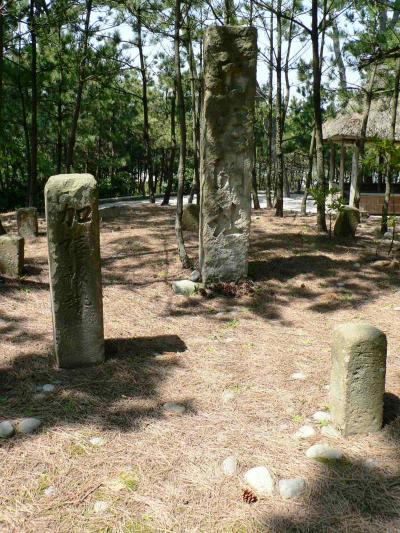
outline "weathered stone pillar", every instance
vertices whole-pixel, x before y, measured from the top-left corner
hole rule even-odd
[[[17,221],[17,226],[19,235],[23,237],[25,240],[37,238],[38,234],[38,225],[37,210],[35,207],[19,208],[16,213]]]
[[[205,34],[204,49],[204,103],[202,113],[201,152],[201,198],[200,221],[200,263],[203,283],[208,283],[216,281],[237,281],[246,276],[248,267],[247,262],[250,229],[251,193],[251,183],[254,153],[253,120],[256,79],[257,34],[254,27],[220,26],[207,29]]]
[[[45,191],[46,214],[49,260],[49,268],[55,351],[57,362],[60,367],[69,368],[102,362],[104,358],[103,314],[99,234],[98,193],[95,178],[88,174],[65,174],[51,177],[46,184]]]
[[[386,336],[383,332],[376,328],[367,324],[350,324],[342,325],[335,329],[332,350],[332,363],[330,393],[330,406],[333,423],[340,429],[344,436],[356,434],[365,434],[378,431],[382,428],[383,414],[383,401],[385,386],[386,352],[387,348]]]
[[[18,236],[2,235],[0,238],[0,273],[15,278],[22,275],[24,264],[24,239]]]

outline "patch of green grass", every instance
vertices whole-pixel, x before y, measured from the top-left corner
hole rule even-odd
[[[300,423],[302,421],[303,417],[302,415],[297,414],[292,417],[292,421],[295,423]]]
[[[63,405],[63,409],[65,412],[66,413],[76,413],[78,408],[76,402],[73,400],[69,399],[65,401]]]
[[[0,396],[0,406],[5,405],[8,403],[8,398],[4,396]]]
[[[87,455],[87,451],[85,447],[82,444],[78,443],[71,443],[68,447],[68,451],[71,457],[82,456]]]
[[[125,533],[155,533],[156,531],[149,523],[153,519],[148,515],[143,515],[141,519],[137,520],[132,520],[126,523],[123,527],[122,532]]]
[[[49,487],[51,483],[50,482],[48,475],[49,474],[42,474],[39,479],[37,488],[38,492],[42,492]]]
[[[236,319],[231,319],[233,320],[229,320],[226,324],[226,327],[229,328],[235,328],[239,325],[239,321]]]
[[[132,491],[136,491],[138,488],[138,481],[136,477],[133,473],[129,473],[125,472],[119,476],[121,481],[127,490]]]

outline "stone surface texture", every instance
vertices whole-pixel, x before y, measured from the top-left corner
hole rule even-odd
[[[7,233],[4,227],[3,227],[1,219],[0,220],[0,236],[3,235],[5,235]]]
[[[3,235],[0,238],[0,274],[12,277],[17,277],[22,275],[24,263],[24,240],[21,236]]]
[[[49,257],[49,268],[54,336],[55,354],[58,365],[63,368],[70,368],[98,363],[104,360],[103,312],[99,236],[98,193],[95,178],[88,174],[64,174],[50,177],[45,188],[45,195],[47,230]]]
[[[360,214],[359,210],[354,207],[349,206],[345,206],[342,210],[338,215],[335,222],[334,229],[334,235],[337,237],[354,237],[356,232],[357,227],[360,221]]]
[[[217,281],[237,281],[247,276],[248,265],[247,261],[250,229],[251,194],[251,177],[254,154],[254,144],[252,122],[256,84],[257,36],[255,28],[235,26],[220,26],[208,28],[205,33],[204,52],[204,103],[202,115],[201,148],[201,198],[200,221],[200,263],[203,283],[211,283]]]
[[[35,239],[38,235],[38,222],[37,209],[34,207],[27,207],[25,208],[21,208],[16,211],[17,226],[18,230],[18,234],[26,240]]]
[[[383,418],[383,402],[385,382],[387,343],[385,333],[370,325],[350,323],[342,325],[336,328],[333,335],[331,380],[330,387],[330,408],[333,423],[341,432],[345,436],[357,434],[366,434],[381,430]]]

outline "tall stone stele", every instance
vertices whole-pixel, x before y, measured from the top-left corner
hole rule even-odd
[[[254,160],[254,146],[253,123],[256,86],[257,36],[255,27],[219,26],[206,29],[204,44],[204,102],[202,114],[201,147],[201,170],[200,247],[200,264],[203,282],[207,284],[218,281],[238,281],[247,276],[251,204],[251,177]]]
[[[100,254],[98,200],[98,192],[95,178],[88,174],[65,174],[50,177],[45,188],[45,200],[49,261],[49,269],[56,363],[63,368],[71,368],[99,363],[104,360],[103,311]]]
[[[38,235],[38,225],[37,208],[33,207],[19,208],[16,213],[18,233],[26,240],[35,239]]]
[[[330,390],[330,407],[333,423],[341,431],[344,436],[376,432],[381,429],[383,420],[383,405],[385,384],[387,341],[384,333],[371,325],[350,323],[342,325],[335,329],[332,348],[332,364]]]
[[[16,278],[22,275],[24,264],[24,239],[19,236],[5,234],[0,236],[0,273],[13,278]]]

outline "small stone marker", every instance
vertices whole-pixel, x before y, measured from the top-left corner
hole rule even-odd
[[[271,495],[274,487],[274,483],[271,475],[268,469],[264,466],[260,466],[249,469],[245,474],[244,477],[245,482],[259,495],[263,496]]]
[[[18,234],[26,240],[35,239],[38,235],[38,224],[37,211],[36,207],[19,208],[16,213],[17,222]]]
[[[206,29],[204,43],[204,103],[202,117],[201,152],[201,184],[200,235],[200,261],[202,281],[207,284],[220,281],[237,281],[247,276],[248,266],[247,259],[249,242],[251,202],[250,197],[254,150],[253,126],[252,121],[256,88],[257,35],[255,27],[225,26],[215,26]]]
[[[297,478],[295,479],[284,479],[280,480],[278,485],[279,487],[279,491],[281,496],[286,499],[290,499],[298,496],[305,490],[306,483],[304,479]]]
[[[163,404],[163,410],[167,413],[174,415],[181,415],[185,413],[186,408],[183,404],[172,402],[167,402]]]
[[[0,439],[8,438],[9,437],[13,435],[15,431],[13,426],[10,421],[6,420],[0,423]]]
[[[199,285],[196,283],[192,281],[188,280],[180,280],[172,282],[171,286],[174,293],[179,295],[190,296],[196,293],[198,289]]]
[[[325,411],[316,411],[312,416],[313,419],[317,422],[323,423],[330,422],[332,418],[330,413]]]
[[[318,460],[339,460],[343,458],[343,454],[340,450],[330,447],[328,444],[322,443],[316,444],[310,447],[306,452],[307,458]]]
[[[300,427],[296,433],[294,433],[294,438],[304,439],[312,437],[316,435],[316,432],[314,428],[310,425],[305,425]]]
[[[5,235],[7,233],[2,224],[1,218],[0,220],[0,236],[3,235]]]
[[[36,431],[41,425],[41,421],[37,418],[32,417],[28,417],[21,420],[16,424],[16,430],[21,433],[28,434],[30,434]]]
[[[17,277],[22,275],[24,263],[24,240],[21,236],[2,235],[0,238],[0,274],[12,277]]]
[[[55,353],[58,365],[63,368],[70,368],[98,363],[104,360],[103,312],[100,257],[98,201],[97,185],[94,177],[88,174],[65,174],[51,177],[46,184],[45,191],[46,215],[48,239],[50,287],[51,291],[54,337]]]
[[[332,350],[332,365],[330,391],[330,408],[334,425],[339,429],[344,436],[359,434],[366,434],[381,430],[383,419],[383,402],[385,383],[387,343],[385,334],[377,328],[367,324],[344,324],[335,329]]]
[[[360,213],[358,209],[354,207],[349,206],[345,206],[339,213],[336,219],[334,227],[334,235],[337,237],[354,237],[356,232],[357,227],[360,221]]]

